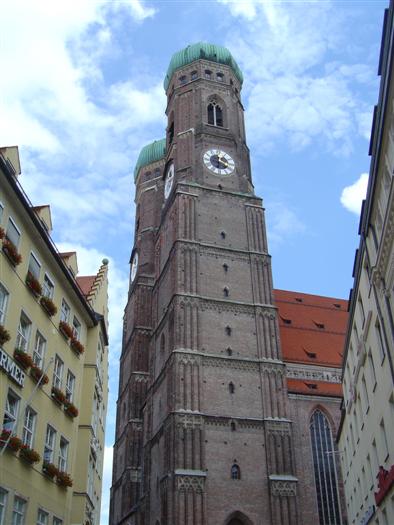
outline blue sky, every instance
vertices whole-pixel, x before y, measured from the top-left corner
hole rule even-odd
[[[134,204],[133,167],[142,145],[165,135],[165,97],[162,84],[171,55],[188,44],[203,40],[229,47],[245,76],[242,97],[246,112],[246,127],[256,193],[264,198],[275,287],[344,298],[349,294],[354,253],[358,243],[357,230],[360,204],[365,192],[369,164],[368,149],[372,110],[377,100],[378,84],[377,70],[384,8],[389,0],[295,1],[152,1],[130,0],[116,1],[10,0],[2,5],[2,33],[0,51],[0,145],[19,145],[23,174],[20,180],[34,204],[51,203],[54,226],[54,238],[61,249],[78,249],[81,274],[96,273],[103,257],[110,258],[110,388],[102,524],[107,522],[122,316],[128,285],[128,262],[133,242]]]

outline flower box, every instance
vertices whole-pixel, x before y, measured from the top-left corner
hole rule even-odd
[[[7,448],[12,451],[16,452],[21,448],[22,444],[22,443],[21,439],[16,436],[12,435],[11,436],[11,431],[4,429],[3,429],[0,435],[0,438],[1,446],[4,446],[5,442],[9,439],[8,443],[7,444]]]
[[[9,239],[5,238],[3,242],[3,246],[2,247],[3,251],[6,255],[13,266],[15,266],[19,265],[22,261],[22,257],[17,250],[15,246]]]
[[[81,354],[84,352],[84,347],[80,342],[79,340],[73,337],[71,339],[71,347],[76,353],[80,355]]]
[[[16,348],[14,351],[14,357],[15,359],[22,368],[26,370],[27,368],[31,367],[33,363],[32,358],[30,355],[21,349]]]
[[[34,275],[30,272],[28,272],[26,276],[25,282],[33,294],[37,297],[42,294],[42,287],[41,285]]]
[[[59,329],[66,339],[70,339],[73,337],[73,333],[72,329],[70,325],[64,321],[60,321],[59,325]]]
[[[54,303],[51,299],[43,295],[40,299],[40,303],[43,308],[44,308],[46,312],[50,317],[54,316],[57,312],[57,308]]]
[[[40,385],[43,385],[48,384],[49,380],[48,376],[45,374],[43,370],[36,365],[33,364],[30,370],[30,374],[34,381],[38,383],[41,379]]]
[[[52,463],[45,461],[43,463],[42,469],[45,474],[52,479],[59,474],[59,471],[57,467]]]
[[[74,418],[78,416],[79,412],[77,408],[73,403],[66,401],[64,404],[64,409],[66,414],[71,417]]]
[[[1,226],[0,228],[0,240],[4,239],[5,237],[5,231]]]
[[[38,452],[26,445],[22,445],[19,453],[20,457],[25,461],[30,464],[36,463],[40,461],[40,456]]]
[[[66,402],[66,397],[64,393],[59,389],[56,387],[52,387],[51,393],[52,397],[57,403],[62,404]]]
[[[9,332],[5,329],[3,325],[0,324],[0,346],[1,346],[10,340],[11,337],[10,336]]]
[[[56,480],[59,485],[65,487],[72,487],[73,483],[73,482],[69,474],[65,472],[59,471],[56,476]]]

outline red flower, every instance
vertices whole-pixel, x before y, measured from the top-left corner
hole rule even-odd
[[[33,364],[31,367],[30,374],[33,379],[37,382],[41,379],[40,385],[44,385],[48,383],[49,379],[47,375],[45,374],[43,370],[36,365]]]
[[[71,348],[79,354],[82,354],[84,351],[84,347],[80,342],[79,340],[73,337],[72,336],[71,343]]]
[[[20,457],[29,463],[32,464],[40,461],[40,456],[38,452],[26,445],[22,445],[20,451]]]
[[[18,252],[16,247],[15,246],[9,239],[5,238],[3,242],[3,250],[9,259],[11,263],[15,266],[21,263],[22,261],[22,257]]]
[[[57,308],[54,303],[51,299],[43,295],[40,299],[40,303],[46,311],[50,317],[55,316],[57,312]]]
[[[25,281],[27,285],[35,295],[41,295],[42,291],[42,287],[41,285],[34,275],[29,271],[26,276],[26,280]]]
[[[67,339],[73,337],[73,333],[72,329],[70,325],[64,321],[60,321],[59,326],[59,328],[60,330]]]
[[[57,483],[62,486],[67,487],[72,487],[73,483],[73,482],[69,474],[65,472],[59,471],[56,477],[57,477]]]
[[[33,362],[31,356],[27,353],[21,349],[16,348],[14,351],[14,357],[16,361],[20,364],[22,368],[26,369],[32,366]]]
[[[10,336],[9,332],[5,329],[3,325],[0,324],[0,346],[9,341],[11,337]]]

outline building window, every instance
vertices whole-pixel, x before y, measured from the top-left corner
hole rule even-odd
[[[229,346],[226,350],[228,356],[231,356],[232,354],[232,350]]]
[[[318,504],[319,520],[320,525],[328,523],[335,525],[341,524],[341,519],[339,509],[339,502],[334,447],[331,429],[328,421],[325,415],[319,410],[315,410],[311,418],[310,425],[310,430],[314,470]]]
[[[33,448],[33,442],[35,426],[36,418],[36,414],[31,407],[27,407],[25,411],[24,426],[23,425],[22,440],[23,444],[30,448]]]
[[[165,336],[166,335],[162,334],[160,340],[160,352],[163,353],[165,352]]]
[[[184,75],[180,77],[179,80],[180,84],[182,85],[186,84],[187,80],[187,77]]]
[[[63,525],[63,521],[59,518],[55,517],[53,517],[53,521],[52,525]]]
[[[9,390],[7,395],[6,406],[3,419],[3,429],[8,430],[14,433],[16,432],[16,425],[18,414],[20,398],[11,390]]]
[[[16,344],[16,348],[17,348],[26,352],[28,351],[28,346],[30,335],[31,326],[31,322],[25,314],[22,311],[21,314],[19,324],[17,332]]]
[[[65,393],[67,401],[72,402],[73,398],[73,394],[75,385],[75,377],[71,372],[69,369],[67,372],[66,386],[66,390]]]
[[[44,365],[44,360],[46,345],[46,340],[38,330],[37,330],[36,334],[34,347],[33,354],[33,363],[38,367],[42,369]]]
[[[7,291],[1,283],[0,285],[0,324],[4,324],[6,311],[8,300],[9,295]],[[1,525],[1,521],[0,524]]]
[[[66,322],[64,323],[68,323],[69,322],[70,312],[71,311],[70,308],[67,303],[63,298],[62,300],[60,318],[60,320]]]
[[[170,145],[173,141],[174,137],[174,122],[172,122],[168,130],[168,137],[169,143]]]
[[[44,462],[51,463],[53,463],[55,445],[56,441],[56,431],[49,425],[47,425],[46,436],[45,441],[43,458]]]
[[[2,222],[4,207],[5,206],[1,203],[3,202],[0,202],[0,223]],[[1,521],[0,520],[0,525],[2,525]]]
[[[230,394],[233,394],[235,391],[235,387],[233,383],[231,381],[228,386]]]
[[[383,340],[383,338],[381,328],[379,321],[378,320],[375,326],[379,349],[382,362],[384,359],[386,354],[385,347]]]
[[[33,253],[32,254],[31,252],[29,261],[28,272],[32,274],[34,278],[38,280],[40,276],[41,266],[40,262],[38,260]]]
[[[370,348],[368,355],[368,360],[370,369],[372,385],[373,385],[373,389],[374,389],[377,383],[376,378],[376,374],[374,362],[371,349]]]
[[[48,525],[49,521],[49,514],[45,511],[42,509],[38,509],[37,520],[37,525]]]
[[[196,80],[198,76],[198,75],[197,71],[193,71],[192,73],[191,71],[191,80]]]
[[[12,516],[12,520],[11,525],[24,525],[25,521],[26,501],[23,499],[17,496],[14,497],[14,502]]]
[[[60,471],[65,472],[67,469],[67,464],[68,448],[69,444],[67,440],[63,437],[61,437],[60,440],[59,450],[58,463],[58,467]]]
[[[237,464],[233,464],[231,468],[231,479],[235,480],[239,480],[241,479],[241,475],[240,468]]]
[[[74,315],[72,329],[74,338],[78,340],[80,339],[81,328],[81,324],[75,316]]]
[[[6,235],[7,239],[17,248],[18,247],[21,234],[19,229],[11,218],[9,218],[7,226]]]
[[[219,72],[216,75],[217,81],[222,82],[224,82],[224,74]]]
[[[54,367],[53,382],[53,386],[56,388],[61,389],[62,385],[63,373],[64,364],[62,360],[56,354]]]
[[[208,106],[207,110],[208,112],[208,124],[215,125],[213,126],[223,127],[223,113],[221,107],[215,102],[211,102]]]
[[[225,329],[226,335],[231,336],[232,330],[230,326],[226,326]]]
[[[229,297],[229,291],[228,287],[224,287],[223,291],[224,297]]]
[[[384,420],[382,419],[380,423],[380,427],[382,439],[383,449],[383,459],[382,457],[383,463],[387,460],[387,459],[389,455],[389,450],[387,436]]]
[[[212,71],[208,70],[205,70],[204,75],[205,73],[205,78],[209,80],[213,79],[212,78]]]
[[[365,376],[363,376],[361,381],[362,389],[362,394],[364,405],[364,409],[366,414],[369,410],[369,397],[366,383]]]
[[[0,525],[5,525],[5,517],[7,501],[8,492],[4,489],[0,487]]]
[[[227,238],[226,237],[226,232],[222,231],[221,230],[220,234],[223,239]]]
[[[53,299],[54,293],[54,285],[50,278],[49,278],[47,274],[44,275],[43,288],[43,296],[44,296],[48,298]]]
[[[358,302],[361,319],[361,323],[362,329],[364,328],[365,320],[365,313],[363,304],[361,296],[359,296]]]
[[[227,264],[225,262],[223,265],[224,272],[225,272],[227,273],[229,268]]]

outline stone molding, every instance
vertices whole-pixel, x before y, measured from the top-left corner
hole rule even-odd
[[[205,481],[206,473],[202,471],[183,471],[177,470],[175,472],[176,490],[180,492],[194,492],[200,494],[205,491]]]
[[[203,419],[202,415],[198,414],[179,414],[179,413],[175,415],[176,426],[179,428],[189,429],[202,428],[203,424]]]
[[[307,365],[303,366],[296,366],[287,364],[286,378],[289,378],[311,380],[322,381],[327,382],[341,384],[341,369],[335,369],[313,368],[307,368]]]
[[[291,424],[289,421],[281,420],[266,419],[264,422],[265,428],[268,433],[278,435],[291,435]]]
[[[296,477],[288,475],[269,475],[271,495],[274,496],[285,497],[292,496],[292,497],[296,496],[296,491],[298,479]]]

